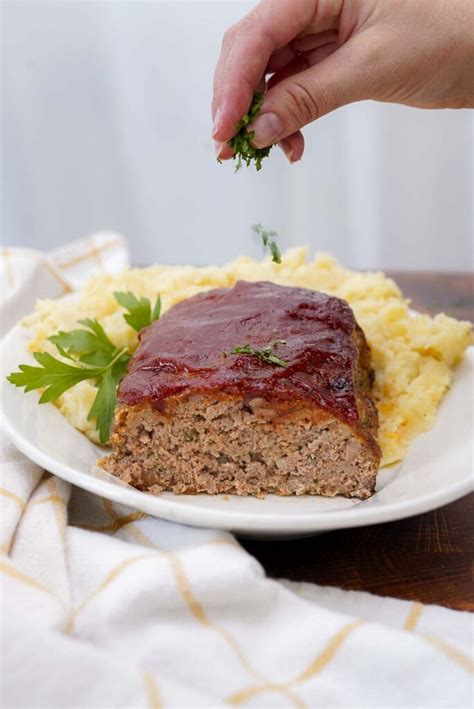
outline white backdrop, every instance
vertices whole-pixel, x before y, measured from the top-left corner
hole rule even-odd
[[[330,250],[350,265],[361,267],[466,269],[472,266],[473,119],[470,111],[427,111],[370,103],[346,107],[306,129],[307,152],[302,162],[291,167],[276,149],[257,175],[252,168],[235,174],[230,164],[220,166],[214,160],[209,110],[213,69],[224,29],[239,18],[251,4],[246,2],[132,2],[48,2],[2,2],[2,127],[2,241],[7,244],[49,248],[102,228],[118,230],[130,238],[134,262],[222,262],[240,253],[258,256],[261,249],[251,236],[250,225],[258,221],[279,231],[282,246],[307,242],[313,249]]]

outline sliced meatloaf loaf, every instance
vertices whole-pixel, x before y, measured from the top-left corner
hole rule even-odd
[[[282,495],[303,494],[367,498],[373,493],[381,455],[376,439],[378,425],[376,408],[370,397],[371,379],[370,350],[348,304],[344,300],[306,289],[279,286],[268,282],[238,282],[233,288],[208,291],[175,305],[159,320],[141,332],[140,344],[119,387],[112,437],[112,454],[100,462],[103,467],[129,484],[152,493],[226,493],[261,496],[267,493]]]

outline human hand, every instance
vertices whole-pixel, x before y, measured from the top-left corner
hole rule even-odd
[[[253,143],[258,148],[278,143],[291,163],[300,160],[304,149],[304,141],[300,128],[343,105],[366,99],[403,104],[423,108],[451,108],[474,107],[474,0],[328,0],[262,0],[259,4],[225,33],[215,74],[212,112],[217,155],[222,160],[233,156],[227,141],[235,134],[235,126],[248,109],[255,89],[266,90],[265,100],[260,114],[249,128],[255,132]]]

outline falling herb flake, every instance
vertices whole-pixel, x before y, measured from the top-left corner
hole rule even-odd
[[[260,236],[264,247],[268,249],[272,257],[272,261],[278,264],[282,262],[280,250],[276,242],[273,237],[277,236],[277,232],[273,230],[265,230],[261,224],[256,224],[252,226],[252,230],[258,235]]]

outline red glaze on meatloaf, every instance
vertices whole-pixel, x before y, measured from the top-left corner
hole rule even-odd
[[[272,283],[239,281],[232,289],[219,289],[199,294],[171,308],[163,317],[140,333],[140,344],[119,387],[116,419],[112,439],[113,453],[102,465],[132,484],[157,493],[165,488],[177,492],[232,492],[240,494],[341,494],[365,497],[372,493],[381,454],[376,442],[377,414],[370,396],[370,352],[348,304],[340,299],[306,289],[280,286]],[[232,349],[249,344],[254,349],[269,348],[286,363],[284,367],[269,363],[252,354],[231,354]],[[332,457],[339,459],[331,482]],[[255,426],[261,437],[247,430],[248,426]]]

